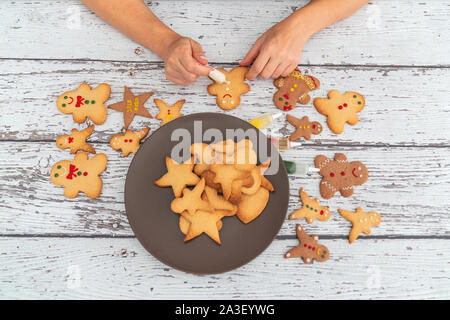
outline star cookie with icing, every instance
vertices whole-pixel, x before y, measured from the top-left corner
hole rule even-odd
[[[160,111],[156,116],[156,119],[158,119],[162,121],[162,125],[164,125],[169,122],[173,120],[183,116],[184,115],[180,113],[180,110],[185,102],[185,100],[180,100],[171,106],[168,105],[163,101],[159,99],[154,99],[154,101]]]

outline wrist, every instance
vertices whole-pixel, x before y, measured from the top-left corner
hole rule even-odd
[[[182,37],[181,36],[169,28],[165,28],[164,30],[160,30],[155,38],[159,40],[157,41],[152,43],[151,46],[146,46],[161,58],[161,59],[165,61],[168,55],[170,46],[177,40]]]
[[[315,33],[314,29],[308,22],[300,11],[300,9],[287,18],[286,21],[288,28],[292,33],[294,38],[301,42],[305,42]]]

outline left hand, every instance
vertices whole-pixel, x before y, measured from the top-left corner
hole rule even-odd
[[[242,61],[240,63],[241,66],[249,66],[253,61],[253,64],[246,76],[249,81],[259,76],[265,79],[272,78],[277,78],[281,76],[286,76],[296,68],[300,60],[304,44],[309,37],[299,25],[297,21],[291,20],[289,16],[288,18],[271,27],[258,39]]]

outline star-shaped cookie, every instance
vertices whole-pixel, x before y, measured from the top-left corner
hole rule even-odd
[[[123,112],[124,122],[124,127],[126,130],[134,118],[135,115],[144,116],[142,117],[152,118],[151,114],[148,111],[144,106],[144,104],[153,93],[154,92],[148,92],[135,96],[128,87],[124,86],[124,100],[113,104],[107,107],[117,111]]]
[[[347,220],[351,222],[353,226],[350,232],[349,237],[349,242],[351,243],[358,238],[359,234],[362,232],[368,235],[371,233],[370,227],[374,226],[378,226],[381,222],[381,217],[378,213],[374,212],[365,213],[362,208],[358,207],[355,212],[345,210],[341,209],[338,209],[339,213]]]
[[[189,230],[184,240],[186,242],[202,234],[202,233],[206,233],[209,237],[219,244],[221,244],[219,234],[217,223],[223,216],[221,213],[217,212],[212,213],[207,211],[199,210],[193,215],[186,213],[182,213],[183,217],[190,222]]]
[[[202,194],[204,190],[205,186],[205,180],[206,179],[202,178],[199,183],[195,186],[193,190],[186,188],[182,191],[183,196],[179,198],[174,199],[171,204],[171,210],[175,212],[180,214],[185,211],[192,215],[196,213],[198,209],[201,210],[214,211],[208,201],[202,200]]]
[[[306,140],[310,140],[312,134],[319,135],[322,131],[322,125],[318,122],[310,122],[308,116],[304,116],[301,120],[295,117],[290,115],[286,115],[287,121],[297,129],[292,133],[289,139],[290,141],[294,141],[299,139],[303,136]]]
[[[162,120],[162,125],[163,125],[173,120],[183,116],[184,115],[180,113],[180,110],[185,102],[185,100],[180,100],[171,106],[169,106],[163,101],[159,99],[154,99],[154,101],[156,105],[160,111],[156,116],[157,119]]]
[[[171,186],[173,190],[175,197],[181,197],[183,189],[187,186],[194,186],[201,180],[196,174],[192,172],[194,165],[193,159],[189,159],[184,163],[180,164],[170,158],[171,157],[166,156],[166,165],[168,172],[161,177],[161,178],[154,182],[157,186],[162,187],[167,187]]]
[[[336,90],[331,90],[328,94],[328,99],[322,98],[318,98],[314,99],[314,105],[318,112],[326,116],[327,116],[327,123],[331,131],[337,134],[343,133],[345,122],[351,125],[355,125],[359,120],[357,113],[363,109],[365,105],[365,100],[363,96],[356,92],[346,92],[343,94]]]
[[[316,219],[323,221],[327,221],[330,217],[329,207],[318,206],[320,201],[317,197],[313,201],[304,190],[300,187],[300,197],[303,205],[302,208],[295,211],[290,215],[289,219],[296,219],[305,218],[308,223],[312,223]]]

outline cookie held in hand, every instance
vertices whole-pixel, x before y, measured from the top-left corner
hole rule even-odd
[[[361,232],[362,232],[368,235],[371,233],[370,227],[378,226],[381,222],[381,217],[378,213],[374,212],[365,213],[362,208],[358,207],[355,212],[345,210],[341,209],[338,209],[339,213],[348,221],[352,222],[352,228],[349,235],[349,244],[353,243],[358,237]]]
[[[82,83],[76,91],[69,91],[65,92],[58,97],[56,102],[58,110],[66,114],[73,114],[73,120],[78,123],[83,123],[87,118],[91,119],[94,123],[99,125],[105,122],[107,115],[107,110],[104,104],[109,97],[110,93],[110,87],[107,83],[102,83],[93,90],[87,83]]]
[[[140,146],[140,141],[147,136],[149,130],[148,126],[140,131],[134,132],[130,130],[126,130],[126,132],[124,135],[118,134],[114,135],[110,140],[110,146],[115,150],[122,150],[122,154],[124,157],[129,155],[131,153],[135,154],[138,150]]]
[[[328,260],[329,256],[329,251],[327,247],[319,244],[318,242],[319,238],[317,235],[309,236],[306,233],[298,223],[296,229],[297,237],[299,241],[299,246],[295,247],[290,250],[285,254],[285,258],[292,258],[301,257],[306,264],[310,264],[314,260],[321,262]]]
[[[353,194],[354,190],[353,186],[361,185],[368,180],[368,171],[365,165],[358,161],[348,162],[346,156],[341,153],[335,153],[334,161],[323,155],[317,155],[314,161],[315,167],[320,169],[319,174],[323,177],[320,184],[320,191],[323,198],[328,199],[332,198],[337,191],[340,191],[341,195],[345,197],[349,197]]]
[[[321,85],[318,79],[312,76],[302,74],[298,68],[297,68],[286,77],[281,77],[275,80],[274,84],[278,89],[273,98],[274,103],[277,108],[284,111],[289,111],[296,107],[297,102],[303,104],[307,104],[310,100],[309,91],[316,90]]]
[[[326,116],[327,116],[327,123],[331,131],[337,134],[343,133],[345,122],[351,125],[355,125],[359,120],[357,113],[363,109],[365,105],[365,100],[363,96],[356,92],[347,92],[343,94],[336,90],[331,90],[328,94],[328,99],[322,98],[318,98],[314,99],[314,105],[318,112]]]
[[[216,102],[218,106],[224,110],[231,110],[235,108],[240,104],[241,100],[241,95],[249,92],[250,88],[248,84],[244,82],[246,73],[248,72],[248,67],[236,67],[229,72],[223,69],[216,69],[224,74],[225,74],[227,81],[221,84],[217,83],[210,84],[207,89],[209,94],[217,96]]]
[[[83,152],[77,153],[72,161],[66,160],[60,161],[53,165],[50,175],[50,178],[53,183],[59,186],[64,186],[64,195],[68,198],[75,198],[80,191],[85,193],[90,198],[97,198],[100,194],[102,190],[102,181],[99,175],[105,170],[107,162],[107,156],[104,154],[98,154],[89,159],[87,153]]]
[[[79,131],[75,128],[71,130],[71,135],[62,135],[57,138],[56,143],[57,147],[61,149],[65,149],[70,148],[70,153],[74,154],[79,151],[84,151],[95,154],[96,152],[94,148],[90,144],[86,142],[86,138],[90,136],[94,129],[94,125],[92,125],[87,128],[81,131]]]

